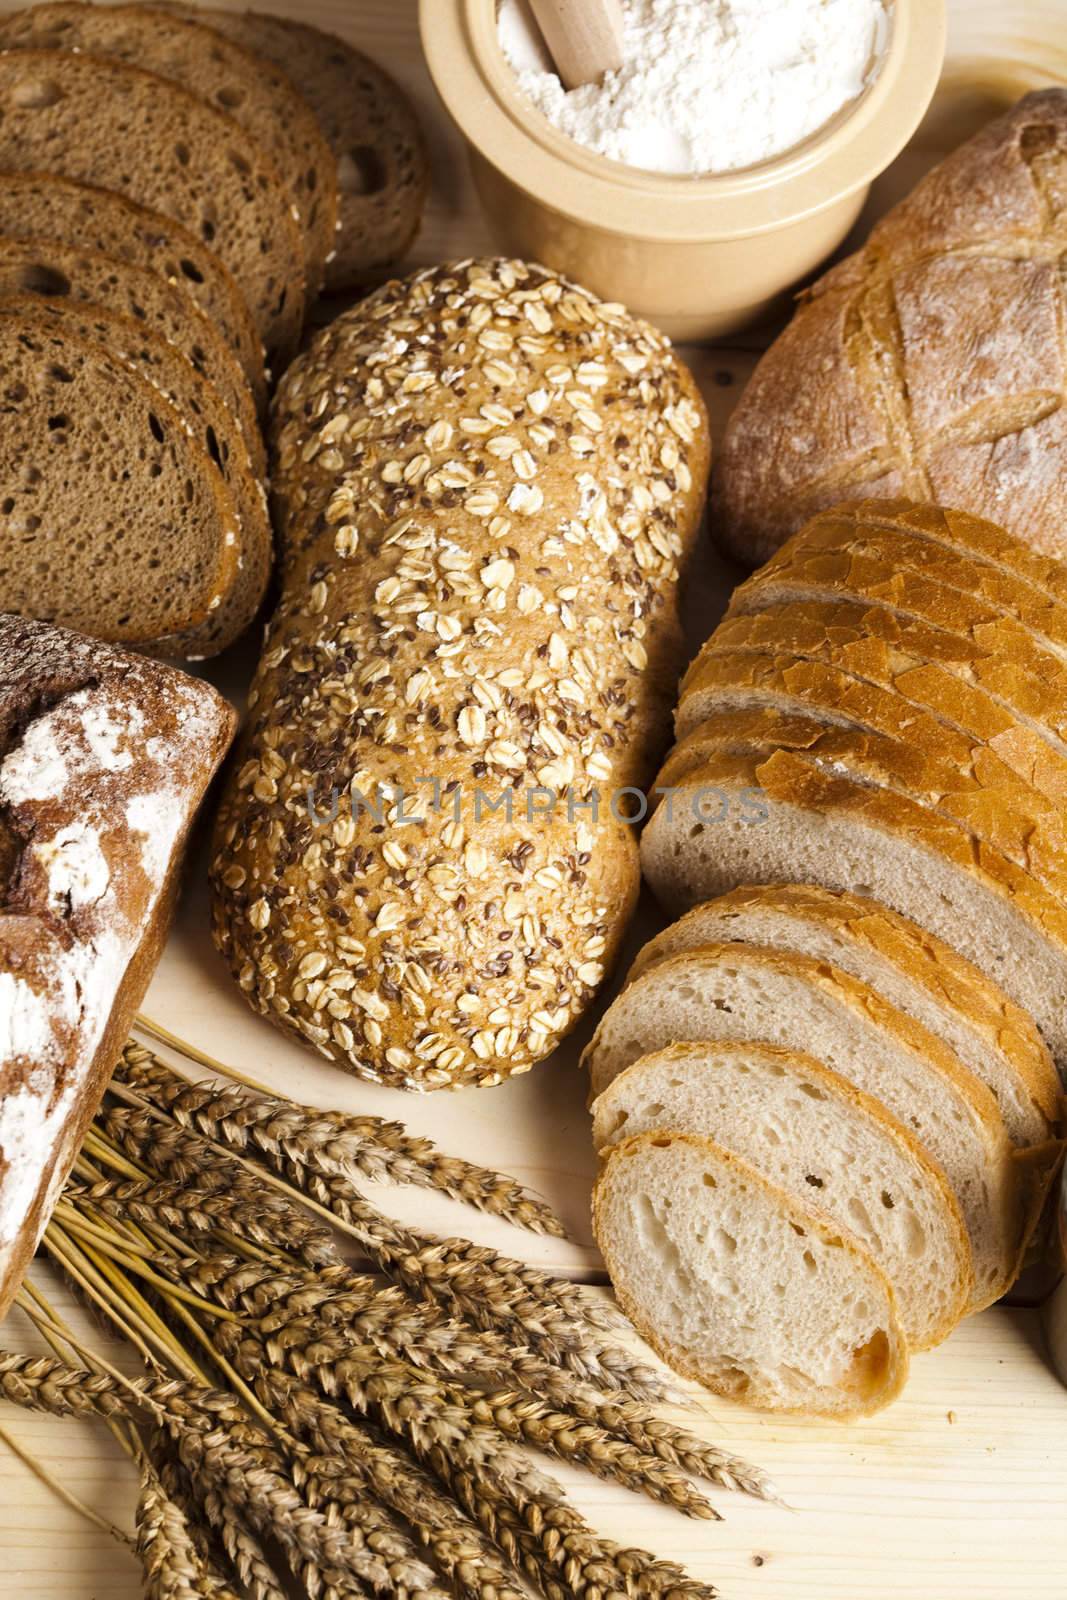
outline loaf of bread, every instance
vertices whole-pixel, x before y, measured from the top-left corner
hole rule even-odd
[[[723,1395],[763,1409],[840,1417],[863,1416],[888,1404],[900,1391],[908,1375],[908,1351],[892,1286],[857,1239],[814,1208],[798,1202],[741,1158],[705,1137],[667,1129],[637,1135],[611,1152],[594,1190],[594,1228],[621,1305],[654,1348],[676,1369]]]
[[[162,948],[187,829],[233,733],[234,713],[210,687],[162,666],[42,624],[0,615],[0,1318],[6,1312],[89,1125]]]
[[[241,286],[272,364],[278,371],[290,360],[300,338],[305,302],[302,241],[282,179],[269,155],[231,118],[169,79],[104,57],[57,50],[0,51],[0,167],[22,172],[43,170],[116,191],[185,224],[216,251]]]
[[[0,238],[12,241],[46,241],[116,258],[147,270],[181,289],[229,345],[239,363],[259,408],[266,399],[263,347],[242,293],[220,259],[195,234],[170,217],[136,204],[116,192],[46,173],[0,172]]]
[[[971,1249],[959,1207],[941,1169],[932,1161],[917,1138],[878,1101],[808,1055],[759,1043],[679,1043],[642,1057],[611,1083],[593,1106],[595,1148],[604,1159],[613,1147],[639,1134],[675,1130],[708,1137],[746,1161],[804,1205],[813,1204],[857,1238],[887,1277],[895,1292],[902,1329],[912,1350],[929,1349],[944,1339],[968,1309],[974,1284]]]
[[[1061,398],[1065,386],[1059,255],[1067,190],[1067,88],[1057,87],[1031,93],[938,166],[873,230],[867,247],[833,268],[809,292],[786,330],[760,361],[730,422],[718,461],[712,501],[717,538],[738,560],[756,566],[815,513],[857,494],[896,496],[957,507],[993,519],[1037,551],[1064,557],[1066,420]]]
[[[20,10],[0,19],[0,50],[30,49],[80,51],[126,62],[176,82],[232,118],[270,155],[283,179],[303,238],[305,275],[310,294],[317,294],[323,283],[326,259],[333,249],[337,210],[337,165],[312,112],[285,75],[215,31],[190,20],[137,5],[97,5],[78,0],[55,0]]]
[[[374,62],[345,41],[297,19],[246,10],[223,10],[170,3],[167,9],[210,26],[289,77],[312,110],[336,160],[338,190],[337,233],[327,267],[327,288],[335,292],[358,287],[372,271],[402,259],[416,236],[429,185],[429,163],[424,141],[411,103],[393,79]]]
[[[620,790],[648,778],[674,691],[680,641],[675,606],[679,569],[698,526],[708,458],[706,422],[694,383],[659,334],[554,274],[518,263],[491,260],[438,268],[388,287],[330,326],[286,375],[275,406],[273,484],[285,564],[283,594],[253,686],[248,726],[218,818],[213,874],[216,939],[252,1006],[353,1072],[411,1088],[498,1081],[546,1056],[587,1005],[615,954],[637,887],[635,843]]]
[[[148,643],[201,623],[228,598],[239,576],[241,532],[237,507],[218,466],[192,434],[187,422],[155,384],[124,359],[53,320],[31,316],[0,316],[0,361],[6,410],[2,449],[5,496],[0,509],[0,610],[60,623],[113,641]]]

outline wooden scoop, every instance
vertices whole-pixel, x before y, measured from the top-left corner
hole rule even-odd
[[[530,0],[530,5],[563,84],[567,90],[600,81],[605,73],[622,65],[624,28],[621,0]]]

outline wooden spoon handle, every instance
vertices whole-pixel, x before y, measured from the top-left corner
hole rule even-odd
[[[569,89],[600,80],[606,72],[622,65],[624,25],[620,0],[531,0],[531,7],[564,86]]]

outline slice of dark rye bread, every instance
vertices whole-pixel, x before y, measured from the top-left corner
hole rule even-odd
[[[237,419],[258,476],[265,474],[265,447],[258,423],[254,402],[240,365],[225,341],[182,289],[144,268],[105,254],[40,240],[11,240],[0,236],[0,295],[35,294],[52,299],[92,304],[131,317],[165,336],[206,378]]]
[[[263,346],[241,291],[217,255],[180,223],[107,189],[42,172],[16,173],[0,171],[0,236],[20,240],[44,239],[113,256],[157,274],[184,291],[230,346],[242,368],[259,411],[265,407],[267,395]]]
[[[303,256],[300,235],[278,170],[263,149],[231,118],[174,83],[138,68],[97,56],[61,51],[0,51],[0,167],[18,171],[45,170],[113,189],[184,223],[217,252],[242,288],[270,360],[280,372],[297,348],[304,314]]]
[[[122,358],[65,330],[22,325],[16,317],[0,317],[0,388],[5,402],[0,467],[4,488],[0,508],[0,611],[63,624],[114,643],[143,643],[191,625],[218,607],[236,580],[240,537],[233,503],[219,471],[166,397]]]
[[[134,5],[99,6],[61,0],[30,7],[0,19],[0,49],[54,49],[86,51],[144,68],[182,85],[237,121],[271,155],[287,187],[304,240],[304,269],[311,293],[317,293],[323,284],[326,259],[334,247],[337,211],[336,162],[311,109],[282,72],[219,33],[191,20]]]
[[[228,595],[195,630],[165,642],[166,654],[198,658],[217,653],[244,632],[253,619],[264,596],[272,562],[272,537],[264,488],[254,472],[240,429],[212,386],[164,336],[140,322],[93,305],[21,296],[0,299],[0,317],[15,316],[20,326],[45,332],[56,327],[103,346],[138,369],[175,407],[221,473],[234,502],[240,526],[240,571]]]
[[[228,11],[168,4],[165,9],[206,23],[285,72],[312,109],[337,161],[339,225],[334,254],[327,267],[327,288],[338,291],[358,285],[374,269],[395,262],[405,254],[417,232],[428,187],[429,171],[424,140],[412,107],[400,87],[369,58],[339,38],[297,20],[247,11]]]

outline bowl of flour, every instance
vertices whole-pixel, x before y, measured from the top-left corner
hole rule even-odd
[[[623,0],[624,60],[598,83],[567,90],[555,71],[526,0],[420,0],[423,43],[438,92],[466,138],[476,187],[504,250],[551,265],[655,322],[678,339],[701,340],[735,331],[770,316],[787,290],[812,272],[840,243],[859,214],[871,182],[906,144],[930,103],[945,52],[944,0]]]

